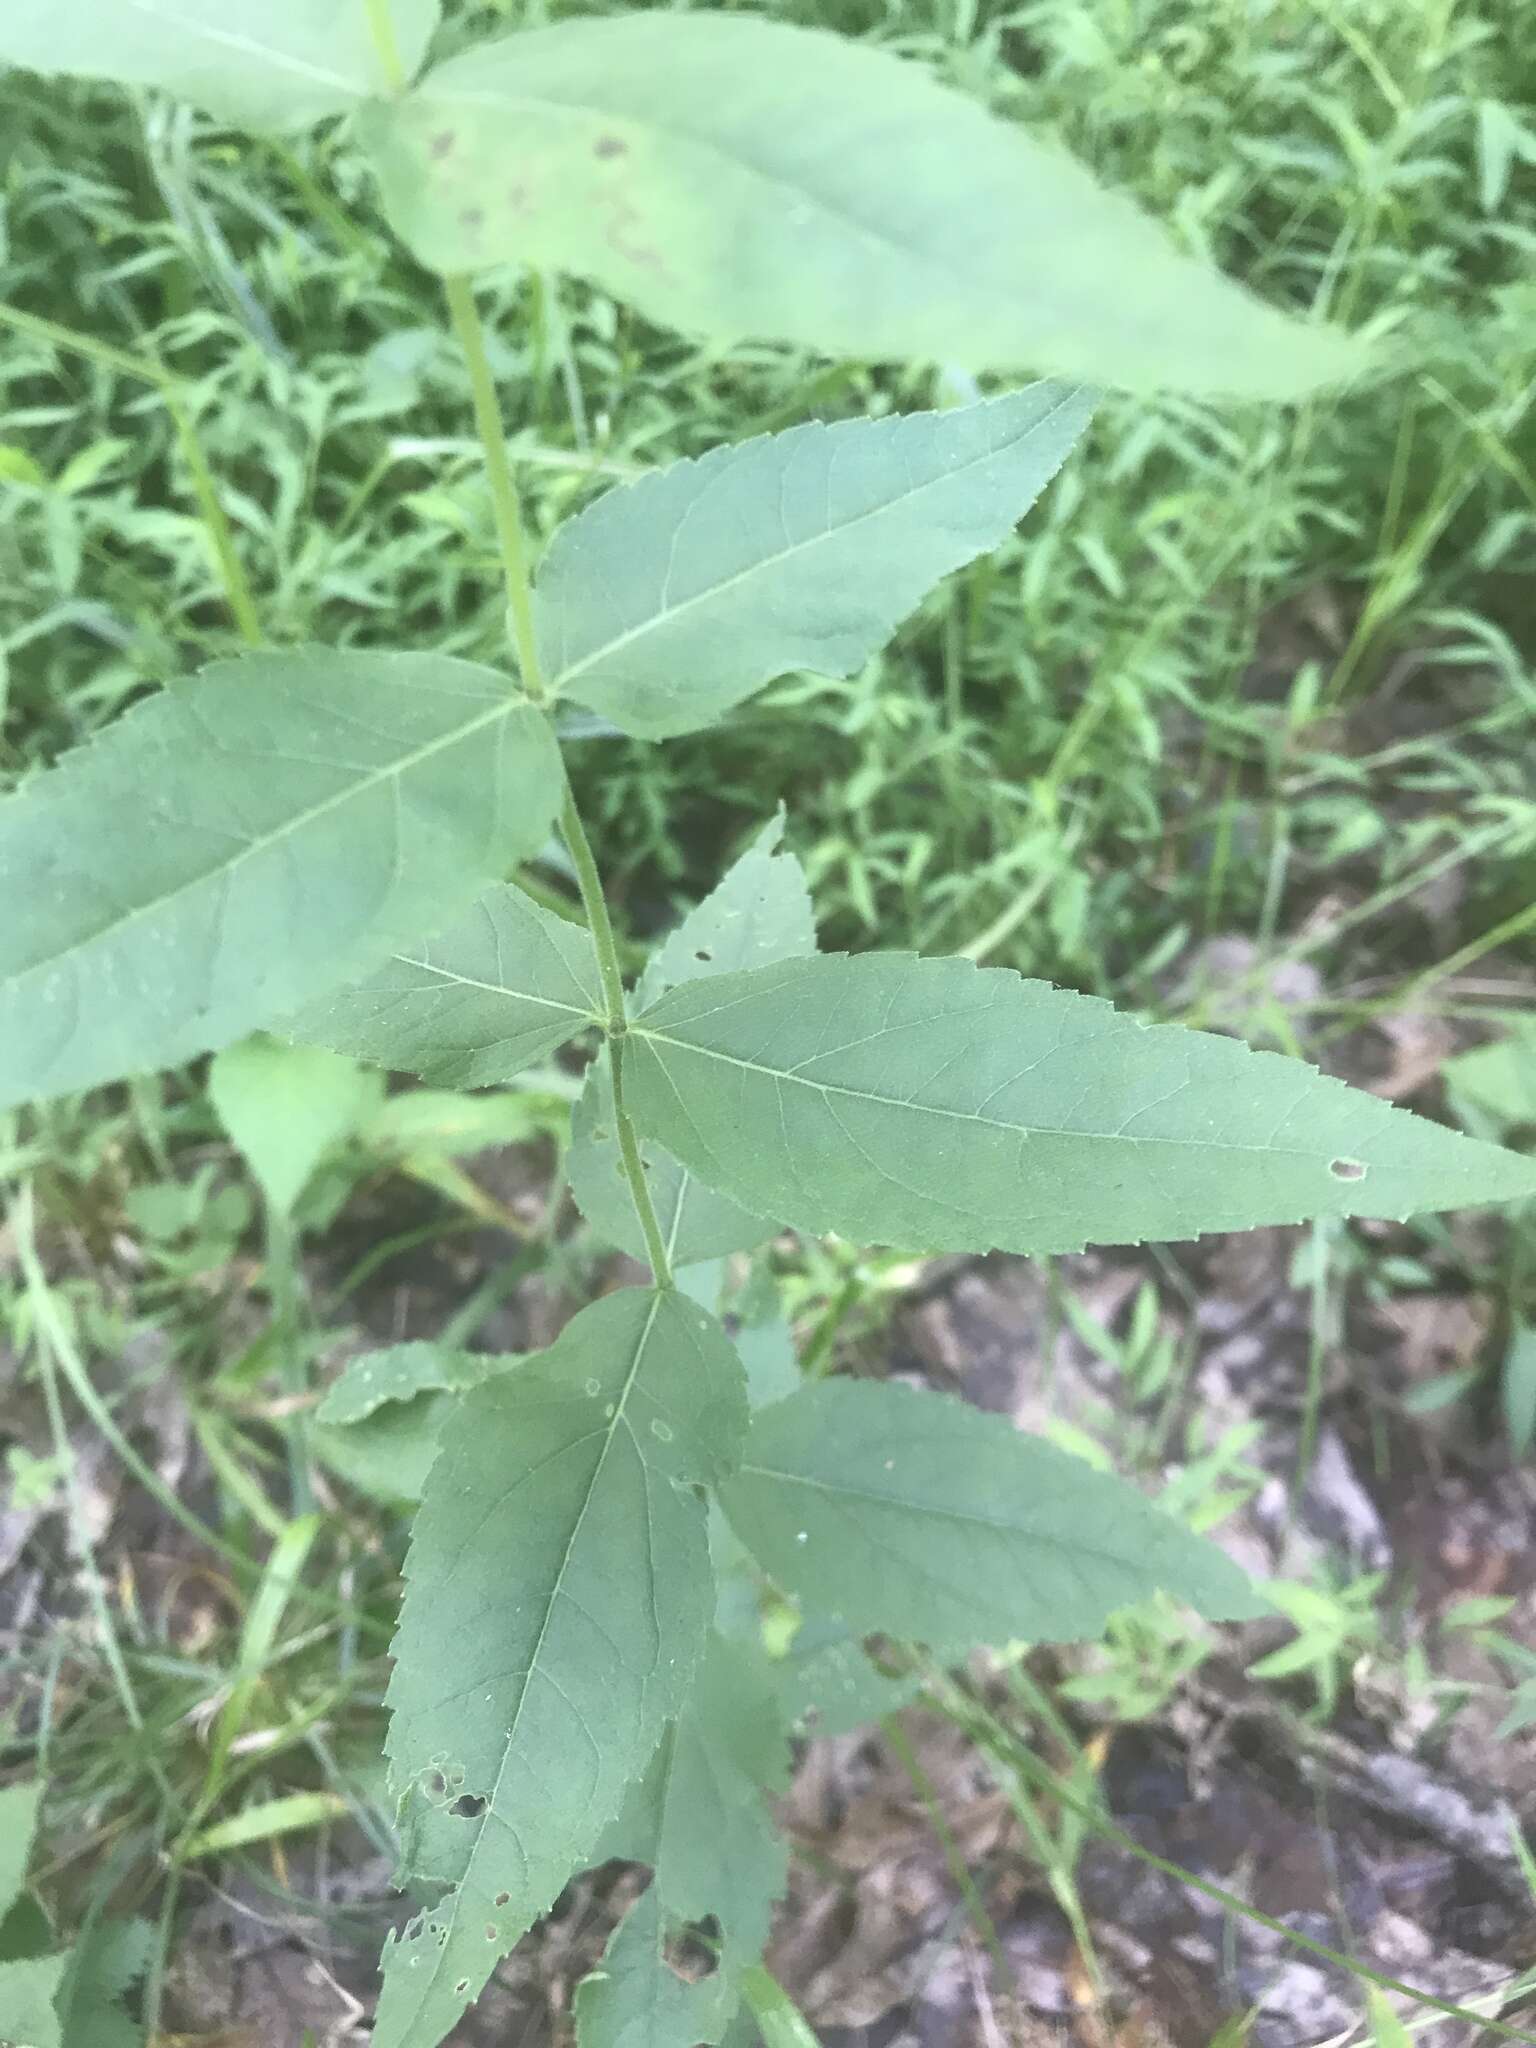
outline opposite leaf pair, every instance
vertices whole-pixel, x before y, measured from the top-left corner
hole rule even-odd
[[[698,1746],[731,1748],[754,1718],[772,1728],[783,1707],[749,1648],[705,1658],[702,1698],[691,1693],[716,1607],[704,1491],[720,1502],[741,1540],[776,1584],[860,1633],[885,1630],[954,1651],[978,1641],[1092,1635],[1112,1609],[1160,1588],[1218,1618],[1256,1611],[1242,1573],[1127,1486],[950,1399],[902,1388],[840,1381],[809,1384],[748,1420],[745,1372],[721,1324],[676,1289],[628,1289],[583,1309],[549,1351],[508,1366],[452,1398],[413,1530],[390,1695],[389,1754],[408,1872],[442,1897],[385,1951],[378,2048],[441,2038],[505,1952],[587,1860],[622,1853],[654,1864],[657,1895],[624,1934],[612,1966],[627,1978],[645,1968],[668,1993],[659,1944],[670,1920],[719,1919],[723,1949],[710,2004],[674,1993],[698,2041],[729,2019],[737,1973],[759,1953],[780,1864],[755,1788],[773,1773],[699,1760]],[[697,1792],[679,1786],[681,1770],[740,1813],[740,1832],[701,1849]],[[591,1993],[584,2029],[589,2045],[606,2040],[602,1995]],[[716,1724],[710,1688],[735,1685],[735,1722]]]

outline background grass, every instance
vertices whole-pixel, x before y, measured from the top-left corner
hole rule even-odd
[[[818,897],[824,944],[952,950],[1369,1071],[1371,1020],[1410,1008],[1476,1035],[1529,1002],[1536,959],[1536,702],[1530,598],[1536,562],[1536,51],[1520,0],[1032,0],[799,0],[775,13],[886,42],[1073,149],[1268,297],[1378,333],[1382,374],[1293,411],[1115,400],[1019,538],[942,590],[857,678],[786,680],[709,734],[654,750],[577,732],[572,754],[615,905],[636,940],[660,930],[780,801]],[[344,129],[282,145],[241,141],[180,106],[0,75],[0,324],[0,432],[0,776],[17,784],[148,688],[240,645],[163,374],[195,427],[267,638],[503,655],[492,511],[434,284],[390,246]],[[307,1838],[344,1806],[377,1836],[379,1707],[401,1529],[346,1494],[297,1524],[285,1485],[298,1365],[319,1352],[294,1244],[270,1232],[192,1072],[46,1107],[0,1128],[9,1199],[0,1268],[0,1329],[41,1435],[17,1426],[12,1484],[70,1530],[69,1620],[50,1638],[16,1625],[2,1694],[17,1748],[53,1785],[43,1876],[71,1921],[111,1894],[175,1922],[179,1872],[229,1846],[204,1837],[254,1804],[288,1799],[252,1868],[280,1893],[286,1832]],[[572,283],[502,275],[488,285],[498,375],[534,526],[541,534],[606,481],[770,426],[967,396],[963,377],[700,350]],[[306,1219],[368,1260],[376,1241],[482,1225],[500,1201],[440,1158],[425,1216],[383,1154],[360,1148],[336,1165]],[[899,1263],[817,1250],[778,1262],[796,1320],[815,1354],[874,1329],[911,1274]],[[189,1557],[157,1588],[93,1551],[92,1520],[124,1484],[191,1529]],[[1418,1247],[1494,1297],[1503,1324],[1536,1314],[1528,1265],[1501,1244],[1475,1259],[1431,1223]],[[544,1241],[478,1279],[468,1323],[535,1266],[577,1285],[584,1253]],[[1335,1249],[1337,1285],[1411,1293],[1418,1254]],[[526,1128],[560,1130],[562,1080],[547,1075]],[[146,1408],[184,1449],[181,1467],[139,1444]],[[494,25],[496,8],[451,8],[446,42]],[[158,367],[159,384],[101,358],[101,343]],[[352,1279],[333,1264],[329,1314],[343,1315]],[[1126,1656],[1143,1673],[1168,1649],[1144,1642]],[[1475,1399],[1493,1353],[1455,1391]]]

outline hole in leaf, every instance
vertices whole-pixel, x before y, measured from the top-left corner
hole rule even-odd
[[[483,208],[476,206],[463,208],[459,215],[460,226],[472,233],[477,231],[483,226],[485,217]]]
[[[694,956],[696,960],[707,963],[711,961],[713,956],[711,950],[707,949],[697,949]]]
[[[626,154],[628,146],[620,137],[605,134],[599,137],[594,146],[594,153],[598,158],[609,159]]]
[[[456,1817],[471,1819],[479,1817],[486,1810],[487,1800],[481,1795],[465,1794],[454,1800],[448,1811]]]
[[[469,1987],[469,1980],[466,1978],[459,1980],[455,1985],[454,1990],[455,1996],[461,1997],[467,1994]]]
[[[510,1894],[504,1891],[497,1894],[493,1903],[498,1908],[505,1907],[510,1901]]]
[[[718,1920],[712,1917],[669,1930],[664,1942],[664,1960],[671,1970],[686,1981],[701,1982],[714,1974],[719,1964],[720,1929]]]
[[[1334,1178],[1341,1181],[1360,1181],[1366,1176],[1367,1168],[1362,1162],[1345,1158],[1336,1158],[1330,1162],[1329,1172]]]
[[[435,160],[441,160],[450,153],[454,145],[455,137],[452,131],[445,130],[432,137],[429,146],[430,155]]]
[[[441,1770],[433,1770],[425,1780],[425,1787],[429,1797],[439,1799],[445,1797],[448,1789],[448,1780]]]
[[[494,1923],[487,1923],[485,1930],[486,1939],[493,1942],[498,1939],[498,1929]]]

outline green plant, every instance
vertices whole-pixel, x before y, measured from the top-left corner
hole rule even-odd
[[[1232,394],[1296,395],[1362,362],[1357,343],[1275,312],[1193,261],[1069,162],[888,56],[753,17],[698,12],[571,21],[459,55],[407,87],[434,28],[431,0],[144,4],[129,35],[101,0],[29,0],[0,27],[0,57],[183,91],[221,117],[262,130],[351,112],[401,237],[445,282],[492,486],[516,676],[435,652],[253,651],[136,706],[0,808],[0,871],[19,907],[0,940],[0,1102],[12,1105],[217,1050],[213,1097],[261,1182],[275,1254],[313,1171],[364,1113],[353,1061],[410,1069],[441,1090],[500,1086],[575,1040],[600,1041],[574,1116],[570,1178],[594,1228],[651,1265],[652,1283],[595,1301],[535,1358],[472,1361],[441,1345],[364,1360],[327,1397],[308,1448],[396,1496],[421,1494],[396,1645],[389,1749],[407,1881],[423,1911],[386,1950],[378,2048],[432,2048],[575,1869],[609,1854],[648,1862],[656,1875],[577,2002],[586,2042],[719,2040],[744,1994],[759,2020],[773,2002],[756,1967],[784,1858],[762,1800],[786,1768],[786,1691],[748,1607],[717,1607],[713,1557],[751,1560],[834,1650],[881,1631],[949,1653],[979,1641],[1093,1636],[1126,1603],[1162,1590],[1217,1618],[1257,1611],[1252,1589],[1223,1555],[1114,1476],[938,1396],[828,1377],[784,1391],[781,1357],[752,1381],[696,1269],[789,1227],[922,1250],[1048,1252],[1298,1219],[1516,1199],[1536,1188],[1532,1165],[1232,1040],[1159,1025],[965,958],[818,955],[806,879],[772,823],[625,989],[616,935],[552,722],[567,699],[644,742],[695,732],[789,671],[855,675],[935,582],[1001,543],[1068,456],[1094,405],[1077,383],[1038,384],[947,410],[789,427],[613,489],[557,530],[535,582],[469,271],[500,259],[560,266],[716,343],[752,336],[845,353]],[[505,878],[541,854],[557,821],[578,883],[584,923]],[[712,1970],[672,1971],[667,1943],[709,1920]],[[244,580],[228,547],[215,549],[234,621],[258,637]],[[1175,1362],[1150,1329],[1136,1366],[1155,1397]]]
[[[123,2008],[122,2000],[147,1970],[153,1931],[141,1921],[97,1918],[84,1927],[70,1950],[57,1949],[47,1914],[23,1886],[43,1789],[36,1782],[0,1789],[0,2039],[9,2048],[138,2048],[144,2033]]]

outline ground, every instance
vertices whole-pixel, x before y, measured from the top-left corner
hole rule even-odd
[[[1062,140],[1266,296],[1369,328],[1379,368],[1354,388],[1287,411],[1117,397],[1017,541],[951,583],[852,681],[789,678],[707,735],[654,750],[573,731],[572,756],[616,912],[635,960],[782,800],[830,945],[957,951],[1304,1056],[1423,1113],[1532,1140],[1536,1049],[1493,1091],[1463,1056],[1519,1032],[1536,992],[1536,679],[1533,675],[1536,61],[1517,0],[1258,0],[1243,9],[1173,0],[802,0],[774,12],[885,40]],[[1532,1216],[1477,1213],[1052,1260],[913,1261],[783,1241],[765,1259],[806,1356],[938,1386],[1140,1476],[1285,1589],[1285,1617],[1216,1631],[1156,1608],[1123,1619],[1104,1647],[1000,1652],[894,1684],[884,1723],[804,1741],[783,1813],[799,1850],[768,1961],[823,2042],[1006,2043],[1397,2041],[1359,1974],[1290,1936],[1529,2032],[1536,1813],[1536,1268]],[[108,1911],[152,1928],[140,2005],[159,2037],[276,2048],[364,2039],[379,1936],[400,1915],[378,1745],[405,1519],[324,1470],[297,1501],[293,1457],[317,1390],[367,1344],[442,1331],[489,1350],[536,1346],[616,1271],[588,1244],[556,1173],[573,1072],[532,1075],[496,1146],[349,1140],[310,1186],[294,1240],[269,1226],[195,1068],[1,1122],[0,1771],[49,1787],[33,1880],[65,1937]],[[180,108],[7,75],[0,83],[0,772],[17,785],[150,686],[237,646],[184,461],[160,397],[92,344],[154,355],[183,380],[269,638],[500,653],[492,516],[432,282],[389,247],[346,135],[249,145]],[[612,478],[775,425],[962,396],[959,377],[697,350],[568,281],[503,276],[486,293],[518,467],[540,532]],[[572,1995],[635,1880],[614,1866],[575,1884],[455,2039],[565,2043]],[[1419,2009],[1414,2031],[1471,2042],[1477,2023]],[[296,1584],[274,1598],[271,1559],[299,1555]],[[450,36],[496,13],[455,9]]]

